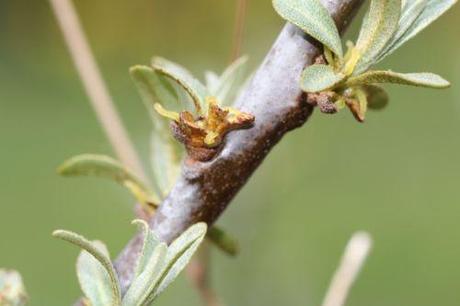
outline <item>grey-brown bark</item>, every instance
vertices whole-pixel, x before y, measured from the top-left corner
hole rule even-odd
[[[284,27],[276,41],[250,83],[237,100],[236,107],[245,112],[252,113],[256,118],[255,124],[251,129],[232,132],[228,135],[224,148],[212,161],[204,163],[188,160],[184,162],[180,177],[172,190],[149,223],[161,239],[167,242],[171,241],[192,224],[201,221],[211,224],[219,217],[233,198],[270,151],[287,132],[304,124],[313,111],[313,107],[307,103],[307,97],[299,88],[300,75],[305,66],[310,65],[320,52],[314,41],[306,36],[296,27],[288,24]],[[125,291],[131,280],[134,266],[141,244],[141,238],[138,234],[129,242],[116,261],[116,268],[119,275],[122,290]],[[323,4],[328,8],[341,31],[345,29],[364,0],[322,0]]]

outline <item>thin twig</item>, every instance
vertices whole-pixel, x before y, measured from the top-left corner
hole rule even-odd
[[[74,6],[71,0],[49,0],[56,18],[60,27],[67,45],[70,54],[74,64],[99,121],[116,154],[123,164],[124,164],[138,175],[142,180],[147,181],[147,177],[142,167],[138,156],[129,138],[99,70],[93,54],[87,41]]]
[[[190,279],[197,290],[200,294],[203,304],[207,306],[224,306],[220,300],[215,292],[211,286],[210,271],[210,247],[209,243],[205,241],[200,247],[198,251],[195,255],[193,259],[190,263],[186,270],[188,278]]]
[[[236,6],[235,19],[233,35],[232,49],[231,53],[230,62],[234,61],[240,56],[241,52],[243,38],[245,22],[247,9],[247,0],[237,0]]]
[[[351,238],[346,247],[342,258],[340,264],[335,273],[323,303],[323,306],[343,306],[351,288],[357,277],[372,247],[373,242],[371,236],[365,232],[357,232]]]

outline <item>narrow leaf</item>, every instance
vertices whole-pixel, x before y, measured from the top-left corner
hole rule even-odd
[[[388,103],[389,99],[389,95],[388,94],[382,87],[373,85],[365,85],[361,87],[362,89],[365,93],[367,97],[368,105],[369,109],[374,110],[380,110],[386,107]]]
[[[82,154],[71,158],[64,162],[58,169],[58,173],[64,176],[93,176],[111,179],[124,186],[131,191],[138,201],[145,204],[156,205],[160,202],[159,197],[154,192],[150,190],[132,173],[120,163],[116,160],[110,157],[104,155],[88,154]]]
[[[210,241],[217,247],[228,255],[235,256],[239,253],[239,246],[238,241],[232,237],[222,229],[216,226],[210,227],[206,237]]]
[[[79,255],[77,261],[77,275],[81,289],[90,302],[92,306],[101,306],[112,305],[113,301],[112,288],[109,274],[102,264],[92,255],[83,249]],[[92,244],[102,253],[107,257],[109,257],[108,251],[105,245],[101,242],[97,241],[93,241]]]
[[[388,42],[386,47],[380,53],[376,62],[378,62],[382,60],[396,50],[395,45],[407,31],[412,25],[419,15],[422,13],[426,6],[428,0],[408,0],[402,2],[402,11],[397,31],[390,41]]]
[[[140,275],[145,269],[155,249],[160,243],[158,239],[150,229],[149,225],[144,220],[136,219],[131,223],[137,225],[142,229],[143,233],[143,246],[137,262],[135,274],[136,277]]]
[[[206,97],[209,96],[208,92],[204,85],[200,82],[188,71],[184,68],[175,63],[160,57],[154,57],[152,60],[152,66],[157,72],[170,78],[179,84],[191,97],[195,105],[196,110],[200,114],[205,114],[206,110]]]
[[[423,87],[440,89],[449,87],[450,83],[438,75],[430,73],[408,73],[406,74],[389,71],[370,71],[365,73],[349,79],[347,81],[347,85],[350,86],[362,85],[380,83],[390,83],[406,85]]]
[[[235,61],[224,71],[215,87],[210,90],[213,96],[215,96],[219,102],[220,106],[231,106],[233,103],[241,87],[245,80],[245,75],[246,65],[248,61],[248,56],[243,56]]]
[[[401,11],[401,0],[371,0],[370,8],[364,19],[356,46],[360,56],[355,68],[354,73],[356,75],[366,71],[377,60],[378,56],[393,36],[397,29]]]
[[[323,6],[319,0],[273,0],[273,5],[278,14],[284,19],[292,23],[300,28],[305,32],[323,44],[341,58],[343,57],[343,51],[340,38],[339,33],[334,21],[330,15],[327,9]]]
[[[331,66],[325,65],[313,65],[306,68],[303,72],[301,78],[301,87],[303,91],[312,93],[324,91],[332,88],[342,83],[345,79],[345,75],[335,72]]]
[[[165,259],[166,267],[161,279],[156,289],[154,290],[149,298],[149,302],[151,302],[173,281],[186,266],[202,241],[206,233],[207,227],[205,223],[198,223],[193,225],[182,234],[174,241],[171,244],[168,248],[167,254]]]
[[[81,248],[86,251],[94,257],[105,269],[109,276],[111,288],[113,305],[120,305],[121,301],[120,289],[118,280],[117,275],[114,268],[108,255],[105,251],[100,249],[96,244],[88,240],[84,237],[73,232],[68,231],[64,230],[57,230],[53,232],[53,236],[59,238],[63,240],[71,243]]]
[[[417,18],[402,36],[395,42],[391,48],[387,53],[388,54],[393,52],[428,26],[441,16],[455,4],[458,0],[428,0],[424,10]],[[410,0],[407,2],[414,1]]]
[[[150,306],[149,297],[153,290],[157,287],[163,272],[165,265],[165,258],[167,251],[167,247],[165,243],[159,243],[156,247],[146,263],[145,268],[141,274],[136,277],[123,298],[122,306]]]

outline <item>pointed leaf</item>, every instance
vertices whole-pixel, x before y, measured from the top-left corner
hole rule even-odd
[[[90,302],[92,306],[100,306],[111,305],[113,302],[112,288],[109,274],[102,264],[92,255],[83,249],[79,255],[77,261],[77,275],[81,289]],[[105,245],[99,241],[93,241],[92,244],[102,253],[107,257],[109,257],[108,251]]]
[[[388,54],[393,52],[428,26],[441,16],[455,4],[458,0],[428,0],[424,10],[417,18],[402,36],[395,42],[391,48],[387,53]]]
[[[369,109],[376,110],[380,110],[386,107],[388,103],[389,99],[389,95],[388,94],[382,87],[373,85],[365,85],[361,87],[362,89],[365,93],[367,97],[368,105]]]
[[[118,280],[117,275],[109,257],[105,250],[101,250],[99,245],[93,242],[89,241],[84,237],[73,232],[68,231],[64,230],[57,230],[53,232],[53,236],[59,238],[63,240],[71,243],[81,248],[86,251],[94,257],[105,269],[109,276],[111,288],[113,305],[117,306],[120,305],[121,301],[120,289]]]
[[[154,290],[149,298],[149,302],[151,302],[173,281],[186,266],[202,241],[206,233],[207,227],[205,223],[198,223],[193,225],[182,234],[174,241],[171,244],[168,248],[167,254],[165,259],[166,267],[161,279],[156,289]]]
[[[278,14],[284,19],[292,23],[300,28],[305,32],[323,44],[341,58],[343,57],[343,52],[339,33],[334,21],[326,8],[321,3],[319,0],[273,0],[273,5]]]
[[[243,56],[231,64],[223,73],[215,87],[210,90],[212,94],[216,97],[219,102],[220,106],[231,106],[233,103],[241,87],[245,80],[245,75],[246,65],[248,61],[248,56]]]
[[[376,62],[378,62],[382,60],[396,50],[395,45],[407,31],[412,25],[419,15],[422,13],[426,6],[428,0],[405,0],[402,4],[402,11],[397,31],[390,41],[387,44],[384,50],[382,50]]]
[[[332,88],[342,83],[345,79],[345,75],[335,72],[331,66],[325,65],[313,65],[306,68],[303,72],[301,78],[301,87],[303,91],[312,93],[324,91]]]
[[[197,80],[191,73],[184,68],[175,63],[160,57],[154,57],[152,60],[152,66],[157,72],[170,78],[179,84],[191,97],[195,105],[196,109],[199,114],[205,114],[207,109],[206,104],[206,97],[210,95],[204,85]]]
[[[137,219],[131,223],[139,226],[143,231],[143,246],[136,265],[135,277],[139,276],[145,269],[156,247],[160,244],[159,240],[150,229],[148,223],[143,220]]]
[[[232,237],[222,229],[216,226],[210,227],[206,237],[210,241],[217,247],[228,255],[235,256],[239,253],[239,246],[238,241]]]
[[[158,196],[154,192],[150,190],[132,173],[120,163],[116,160],[110,157],[104,155],[88,154],[81,154],[73,157],[64,162],[58,169],[58,173],[64,176],[93,176],[111,179],[124,186],[131,191],[138,201],[151,205],[157,205],[160,201]]]
[[[155,248],[148,260],[144,269],[141,274],[136,277],[123,298],[122,306],[144,306],[150,305],[149,301],[149,297],[153,290],[157,287],[162,275],[162,273],[165,267],[165,259],[167,251],[167,247],[165,243],[159,243]]]
[[[441,77],[435,74],[429,73],[406,73],[406,74],[389,71],[370,71],[352,78],[348,79],[346,85],[351,86],[380,83],[390,83],[423,87],[440,89],[449,87],[450,83]]]
[[[366,71],[375,61],[382,50],[384,49],[388,42],[393,36],[397,29],[401,11],[401,0],[372,0],[369,11],[367,13],[364,19],[356,46],[360,56],[355,68],[354,73],[356,75]]]

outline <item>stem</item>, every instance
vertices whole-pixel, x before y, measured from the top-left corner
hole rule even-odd
[[[234,62],[240,55],[241,53],[242,44],[244,31],[245,22],[247,9],[247,0],[237,0],[236,6],[235,21],[234,25],[233,38],[231,55],[230,59],[230,63]]]
[[[351,288],[357,277],[365,261],[368,256],[372,246],[372,239],[368,233],[364,232],[357,232],[352,237],[348,243],[345,250],[338,268],[335,273],[328,291],[323,302],[323,306],[343,306]]]
[[[99,121],[116,154],[123,164],[129,168],[146,183],[147,178],[137,154],[130,140],[103,79],[81,25],[74,6],[71,0],[49,0],[54,13],[65,40],[73,62]]]

